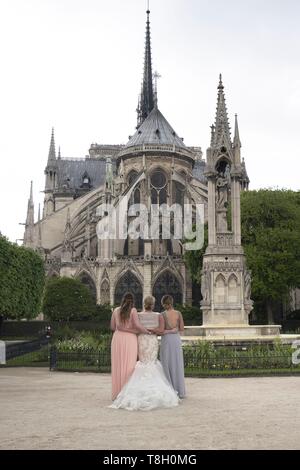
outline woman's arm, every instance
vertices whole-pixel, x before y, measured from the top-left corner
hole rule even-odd
[[[149,329],[150,332],[155,334],[158,335],[162,335],[164,333],[165,325],[163,317],[160,313],[159,315],[159,324],[158,328]]]
[[[139,332],[137,333],[148,334],[151,333],[147,329],[143,327],[139,320],[137,310],[134,308],[132,311],[131,315],[132,321],[134,328]]]
[[[170,334],[178,333],[178,329],[176,326],[175,328],[168,330],[164,330],[164,331],[163,335]]]
[[[139,334],[139,331],[137,329],[133,329],[125,327],[120,324],[119,324],[116,329],[119,331],[130,333],[137,334]]]
[[[113,332],[115,331],[117,327],[116,323],[115,314],[115,310],[114,310],[111,317],[110,328]]]
[[[179,330],[180,332],[184,332],[184,323],[183,318],[181,312],[177,312],[179,313]]]

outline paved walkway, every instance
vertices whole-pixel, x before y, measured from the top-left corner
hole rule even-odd
[[[186,379],[188,396],[179,407],[171,410],[156,410],[152,412],[130,412],[122,410],[112,410],[108,408],[110,395],[110,375],[50,372],[46,369],[22,368],[0,368],[0,449],[103,449],[107,450],[122,449],[249,449],[300,449],[300,377],[256,378],[214,379]]]

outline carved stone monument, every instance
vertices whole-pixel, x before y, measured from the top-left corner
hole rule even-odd
[[[203,267],[201,280],[203,323],[200,334],[204,336],[241,337],[251,337],[266,334],[278,335],[280,327],[275,325],[264,327],[249,326],[249,315],[254,306],[251,297],[251,274],[247,268],[245,255],[241,243],[241,231],[240,198],[242,175],[241,154],[241,147],[237,118],[235,118],[235,133],[233,142],[231,141],[230,130],[227,114],[222,79],[221,75],[218,90],[218,98],[216,122],[212,129],[211,144],[207,151],[207,163],[205,173],[208,183],[208,225],[209,241],[203,260]]]

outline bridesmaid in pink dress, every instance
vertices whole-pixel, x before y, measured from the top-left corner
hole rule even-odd
[[[113,311],[111,319],[111,330],[114,332],[111,345],[111,364],[112,386],[112,400],[115,400],[119,393],[134,371],[137,361],[138,349],[137,334],[141,333],[146,334],[150,334],[150,332],[142,326],[139,320],[137,311],[134,307],[134,299],[132,294],[129,293],[124,295],[121,305]]]

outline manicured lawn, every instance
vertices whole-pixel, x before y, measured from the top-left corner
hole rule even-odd
[[[49,367],[49,353],[48,346],[37,351],[31,352],[8,360],[6,366],[20,366],[24,367],[28,366],[33,367]]]

